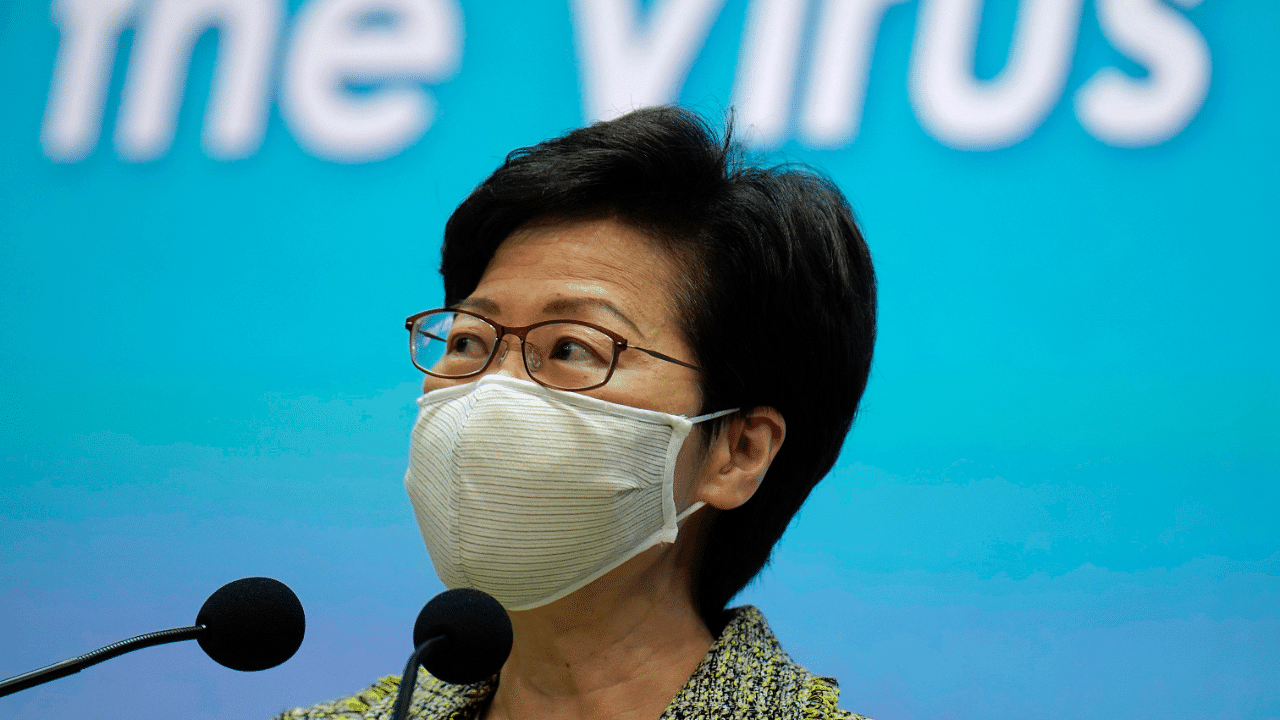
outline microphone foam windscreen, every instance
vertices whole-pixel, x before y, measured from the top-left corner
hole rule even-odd
[[[427,603],[419,614],[414,629],[413,640],[415,648],[433,637],[444,635],[444,647],[430,654],[423,666],[430,673],[443,681],[456,684],[469,684],[489,678],[499,671],[510,653],[513,641],[512,626],[505,610],[492,596],[475,589],[460,588],[443,592]]]
[[[305,631],[305,618],[303,608],[296,595],[284,584],[271,578],[249,577],[228,583],[212,594],[200,609],[195,624],[207,626],[198,638],[198,643],[209,656],[221,665],[240,671],[257,671],[277,666],[292,657],[302,643]]]

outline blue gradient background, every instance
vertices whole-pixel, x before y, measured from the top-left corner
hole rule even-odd
[[[951,151],[924,134],[910,108],[905,81],[917,3],[888,10],[876,51],[859,140],[833,152],[786,145],[774,158],[816,163],[844,188],[859,214],[878,262],[883,327],[863,412],[836,470],[815,492],[765,572],[739,599],[762,607],[793,656],[817,672],[840,678],[842,706],[878,718],[1280,718],[1280,298],[1275,279],[1280,269],[1279,5],[1268,0],[1208,0],[1186,14],[1205,36],[1215,63],[1209,99],[1190,127],[1166,144],[1143,150],[1111,149],[1088,136],[1074,118],[1069,95],[1104,64],[1143,72],[1105,44],[1089,2],[1066,96],[1032,138],[1005,151]],[[220,164],[201,153],[199,134],[217,47],[212,33],[197,44],[174,146],[161,160],[137,165],[118,160],[110,142],[130,40],[121,43],[100,146],[82,163],[56,164],[43,157],[38,139],[58,37],[45,2],[0,2],[0,460],[0,676],[9,676],[145,631],[189,623],[208,593],[236,576],[271,575],[291,584],[307,605],[309,637],[295,659],[275,670],[245,675],[216,666],[192,643],[147,650],[0,701],[0,717],[257,717],[353,691],[402,667],[416,610],[439,589],[401,484],[419,376],[405,358],[403,316],[439,304],[438,241],[447,214],[512,148],[545,139],[584,121],[567,3],[466,2],[464,59],[457,77],[434,88],[440,115],[421,141],[389,161],[340,166],[305,155],[274,113],[264,146],[249,159]],[[716,117],[728,103],[746,3],[729,1],[684,86],[680,100]],[[1016,3],[991,1],[985,11],[977,69],[989,78],[1004,64]]]

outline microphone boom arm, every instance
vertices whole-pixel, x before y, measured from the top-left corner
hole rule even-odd
[[[0,697],[79,672],[83,669],[128,652],[147,647],[197,638],[207,629],[203,624],[186,627],[176,628],[144,634],[109,645],[86,654],[0,681]]]
[[[393,707],[392,720],[402,720],[407,717],[408,709],[416,683],[416,678],[420,667],[434,649],[438,648],[447,638],[443,635],[438,635],[429,639],[416,648],[410,657],[398,688],[396,700]]]

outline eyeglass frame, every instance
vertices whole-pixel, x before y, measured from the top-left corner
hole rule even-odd
[[[409,334],[409,348],[411,361],[416,368],[432,377],[455,380],[473,377],[486,371],[498,353],[498,347],[507,335],[513,335],[520,340],[521,359],[529,378],[540,385],[553,389],[577,392],[595,389],[607,384],[616,369],[619,356],[627,349],[634,349],[658,359],[701,372],[706,370],[656,351],[629,344],[627,338],[611,330],[589,322],[573,319],[557,319],[547,320],[520,327],[505,326],[476,312],[458,308],[437,308],[413,314],[405,319],[405,327]],[[539,379],[529,370],[526,349],[526,336],[533,329],[553,324],[571,324],[584,326],[602,333],[612,341],[613,352],[609,368],[603,380],[595,385],[572,389],[557,387]],[[443,375],[424,368],[418,363],[414,353],[414,324],[420,319],[428,315],[442,312],[462,313],[476,318],[497,330],[496,340],[486,360],[479,369],[462,375]],[[446,343],[447,348],[448,339],[422,333]]]

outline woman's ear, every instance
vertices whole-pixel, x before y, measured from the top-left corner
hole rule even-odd
[[[783,416],[774,408],[761,406],[731,416],[710,440],[699,480],[697,498],[718,509],[727,510],[741,506],[754,495],[785,438],[786,426]]]

